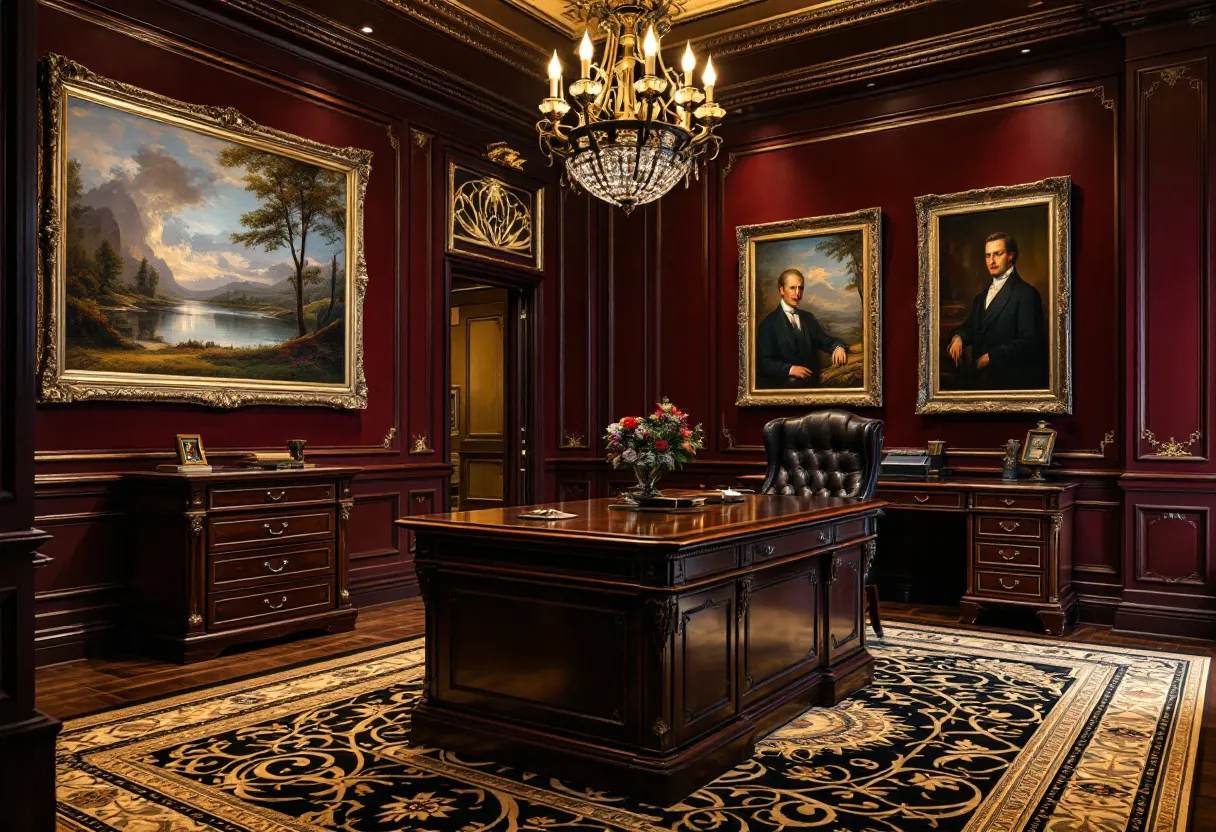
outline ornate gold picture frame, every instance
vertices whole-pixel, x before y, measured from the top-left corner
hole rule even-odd
[[[501,178],[449,160],[446,249],[448,253],[458,254],[536,271],[543,270],[543,187],[533,190],[517,186]]]
[[[882,402],[881,249],[882,209],[875,208],[850,213],[737,227],[739,265],[738,358],[738,406],[790,405],[827,405],[880,406]]]
[[[368,280],[363,247],[363,207],[372,153],[364,149],[332,147],[257,124],[231,108],[190,105],[97,75],[60,55],[47,55],[42,62],[40,113],[39,401],[57,403],[91,400],[187,402],[222,407],[263,404],[362,409],[368,405],[363,363],[363,305]]]
[[[917,309],[920,327],[918,413],[1070,413],[1072,408],[1071,348],[1071,178],[1064,176],[1021,185],[993,187],[955,194],[923,196],[917,199],[920,276]]]

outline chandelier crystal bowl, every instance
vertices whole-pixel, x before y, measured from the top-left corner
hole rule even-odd
[[[589,27],[579,47],[580,76],[564,91],[561,64],[555,51],[549,66],[549,95],[540,106],[542,118],[537,125],[541,149],[552,164],[555,156],[565,160],[567,180],[602,200],[619,206],[627,213],[666,194],[678,182],[697,172],[697,166],[716,157],[721,140],[713,131],[726,113],[713,99],[716,77],[711,60],[706,60],[702,90],[692,84],[696,60],[689,43],[682,58],[683,76],[663,63],[659,39],[670,30],[670,16],[679,6],[671,0],[586,0],[574,3],[605,36],[601,63],[596,65]]]

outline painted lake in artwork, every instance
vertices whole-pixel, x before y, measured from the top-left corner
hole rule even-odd
[[[193,341],[203,344],[211,343],[219,347],[244,348],[279,344],[297,335],[295,321],[256,311],[233,309],[196,301],[187,301],[176,307],[146,310],[106,310],[110,317],[127,323],[137,342],[146,348],[156,349],[159,345],[170,346]]]

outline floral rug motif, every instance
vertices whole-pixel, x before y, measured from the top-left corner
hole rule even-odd
[[[131,832],[269,832],[273,831],[414,832],[778,832],[798,829],[819,832],[1018,832],[1185,829],[1209,662],[1207,658],[890,623],[886,637],[867,644],[877,661],[874,684],[834,708],[813,708],[759,743],[754,757],[672,807],[660,807],[407,742],[410,714],[422,688],[422,639],[72,721],[65,724],[58,746],[59,829]]]

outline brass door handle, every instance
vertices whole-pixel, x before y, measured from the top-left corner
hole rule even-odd
[[[289,521],[282,521],[282,525],[277,531],[271,528],[270,523],[264,523],[263,525],[267,532],[272,536],[280,536],[286,531],[289,525]]]
[[[266,497],[270,500],[276,502],[281,500],[285,495],[285,490],[280,490],[277,495],[267,489],[266,493]]]
[[[931,495],[913,495],[913,497],[917,502],[922,504],[927,502],[931,499]]]
[[[1010,498],[1006,498],[1001,500],[1002,503],[1007,506],[1012,506],[1015,501]]]
[[[278,568],[273,567],[270,561],[265,561],[264,566],[274,573],[281,572],[288,565],[289,559],[283,558]]]
[[[998,550],[998,554],[1004,559],[1008,561],[1016,558],[1020,555],[1020,551],[1015,549],[1012,554],[1006,554],[1006,552],[1003,548]]]
[[[280,602],[276,605],[271,603],[271,602],[268,598],[264,598],[264,604],[268,607],[273,610],[277,610],[281,608],[285,605],[286,601],[286,596],[281,596]]]
[[[1015,588],[1020,584],[1020,580],[1016,579],[1013,580],[1013,584],[1010,586],[1005,584],[1005,579],[1002,577],[997,579],[999,583],[1002,588],[1007,590],[1011,590]]]
[[[1019,527],[1019,523],[1016,521],[999,521],[998,524],[1002,529],[1008,532],[1013,530]]]

